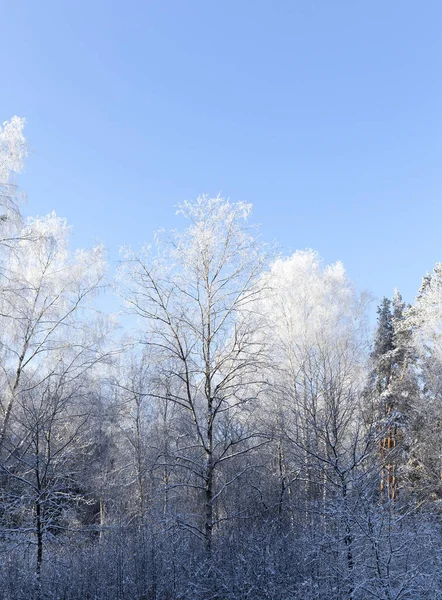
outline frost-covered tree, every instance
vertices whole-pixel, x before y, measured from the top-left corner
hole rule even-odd
[[[266,316],[267,335],[270,340],[273,366],[271,376],[279,408],[284,414],[285,427],[291,428],[294,437],[303,449],[307,472],[305,476],[306,494],[310,497],[313,475],[309,472],[312,453],[324,448],[325,440],[320,438],[325,429],[320,425],[328,423],[337,410],[346,410],[345,406],[350,397],[358,394],[364,381],[364,346],[366,342],[366,298],[356,294],[346,276],[342,263],[337,263],[324,268],[317,253],[310,250],[295,253],[291,258],[277,260],[273,265],[269,274],[265,276],[266,284],[270,291],[257,310]],[[340,399],[339,406],[334,404]]]
[[[249,430],[247,417],[243,417],[259,391],[265,357],[262,342],[258,342],[253,334],[248,306],[262,293],[260,278],[265,261],[265,254],[253,231],[247,224],[251,206],[243,203],[233,204],[219,197],[200,196],[195,202],[184,202],[177,211],[189,221],[189,227],[182,233],[175,231],[169,236],[158,235],[153,248],[146,247],[138,254],[126,249],[120,274],[125,300],[134,312],[141,317],[142,342],[155,350],[162,359],[161,376],[174,384],[168,393],[159,394],[166,401],[172,401],[180,407],[188,429],[188,434],[183,432],[174,457],[188,473],[180,484],[195,491],[195,501],[200,504],[198,519],[180,516],[182,525],[190,529],[204,541],[207,556],[211,555],[213,530],[219,520],[216,513],[216,505],[231,483],[241,475],[240,467],[230,480],[222,478],[222,465],[246,453],[251,445],[258,445],[254,431]]]
[[[84,463],[91,454],[93,446],[90,415],[93,404],[93,386],[85,366],[73,365],[71,356],[58,361],[46,378],[37,385],[30,386],[19,395],[10,434],[1,466],[2,481],[4,485],[1,495],[2,516],[0,533],[2,542],[6,542],[8,547],[35,545],[35,572],[39,583],[45,547],[48,541],[55,541],[68,532],[75,532],[80,526],[81,505],[94,501],[86,494],[87,487],[82,476],[85,470]]]
[[[395,291],[392,301],[385,297],[378,309],[378,321],[371,358],[373,367],[370,380],[368,395],[371,401],[371,418],[377,423],[381,468],[380,487],[381,495],[390,501],[397,501],[400,488],[404,489],[406,485],[409,459],[413,441],[413,426],[416,408],[419,402],[419,387],[416,354],[412,340],[412,332],[406,306],[399,292]]]
[[[415,406],[413,425],[413,441],[410,451],[409,469],[408,473],[410,486],[415,490],[421,500],[439,500],[442,496],[442,330],[442,263],[437,263],[432,273],[425,276],[415,302],[407,312],[406,319],[409,328],[412,333],[412,342],[418,366],[421,391],[421,399]]]
[[[15,230],[20,221],[20,217],[19,204],[20,196],[17,185],[17,175],[24,169],[24,161],[28,152],[28,146],[23,131],[25,120],[15,116],[9,121],[5,121],[0,128],[0,246],[9,245],[15,240]]]
[[[103,279],[105,262],[103,248],[97,247],[90,251],[78,251],[72,254],[68,249],[69,230],[65,221],[52,214],[44,218],[32,219],[20,230],[23,235],[5,261],[3,273],[6,283],[0,299],[1,345],[1,375],[3,393],[0,399],[1,420],[0,437],[0,450],[4,444],[17,395],[21,390],[23,385],[28,388],[38,384],[48,375],[47,360],[49,354],[54,362],[73,343],[72,336],[76,336],[85,325],[81,318],[87,310],[89,300],[97,291]],[[85,355],[87,351],[88,342],[85,336]]]
[[[79,500],[78,483],[74,483],[74,473],[81,462],[78,457],[87,444],[82,436],[87,425],[89,409],[84,401],[89,374],[103,358],[106,330],[90,302],[101,284],[105,267],[103,248],[71,253],[68,248],[69,230],[64,221],[52,214],[44,218],[30,219],[20,230],[19,239],[3,263],[4,289],[0,299],[1,313],[0,350],[1,354],[0,377],[1,384],[0,409],[0,473],[1,533],[3,541],[14,543],[36,542],[36,575],[39,582],[43,553],[44,540],[66,524],[62,517],[63,504]]]
[[[272,388],[265,401],[267,423],[272,422],[275,435],[275,465],[277,469],[280,494],[277,507],[291,517],[285,521],[302,531],[306,545],[316,549],[333,522],[346,534],[334,542],[342,561],[341,584],[351,598],[354,585],[353,531],[349,517],[351,502],[350,493],[359,477],[361,465],[367,458],[371,442],[361,418],[360,403],[365,378],[366,342],[366,298],[357,294],[347,278],[341,263],[324,267],[317,253],[309,250],[295,253],[291,258],[277,260],[264,278],[269,291],[267,297],[256,305],[258,312],[265,315],[267,329],[263,333],[270,341],[271,367],[268,375]]]
[[[374,346],[371,356],[372,360],[376,362],[376,367],[373,373],[375,377],[375,382],[374,386],[378,394],[381,394],[389,385],[391,378],[391,363],[390,359],[393,348],[393,317],[391,309],[391,301],[385,296],[377,310],[378,315],[377,326],[374,337]]]

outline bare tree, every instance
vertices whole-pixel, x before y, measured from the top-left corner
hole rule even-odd
[[[5,261],[3,275],[6,282],[0,299],[1,343],[1,377],[3,393],[0,398],[1,425],[0,430],[0,453],[4,444],[17,396],[20,392],[24,373],[32,370],[34,386],[47,376],[48,355],[52,356],[54,361],[70,346],[72,338],[85,326],[83,317],[90,308],[89,301],[97,291],[103,279],[104,265],[104,248],[98,247],[89,252],[79,251],[72,255],[68,249],[69,230],[65,221],[52,214],[44,218],[31,220],[22,229],[23,235]]]
[[[163,400],[173,401],[190,417],[191,433],[175,454],[175,459],[193,475],[181,483],[202,496],[201,519],[183,522],[204,541],[207,556],[211,555],[213,529],[217,521],[213,505],[232,481],[218,481],[217,475],[223,463],[247,452],[251,446],[259,444],[256,434],[244,426],[239,437],[235,425],[242,420],[248,405],[259,393],[265,360],[264,345],[251,330],[250,308],[263,291],[260,278],[266,259],[262,246],[246,223],[251,207],[243,203],[233,204],[221,198],[201,196],[195,203],[185,202],[177,211],[190,221],[189,228],[182,233],[174,232],[168,237],[157,236],[154,249],[146,248],[139,254],[126,250],[120,272],[123,295],[128,305],[144,321],[142,342],[155,349],[163,359],[162,377],[180,384],[169,389],[169,394],[160,394]]]

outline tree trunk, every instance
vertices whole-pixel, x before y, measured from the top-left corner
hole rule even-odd
[[[205,488],[205,525],[204,529],[205,535],[205,545],[206,555],[209,560],[211,559],[212,551],[213,516],[213,462],[212,452],[208,450],[207,452],[206,461]]]

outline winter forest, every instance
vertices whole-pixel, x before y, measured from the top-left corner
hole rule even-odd
[[[105,248],[70,251],[68,224],[53,213],[41,218],[24,218],[19,179],[28,151],[21,118],[14,117],[0,128],[0,597],[5,600],[428,600],[442,599],[442,263],[423,278],[413,305],[405,305],[398,290],[380,303],[373,332],[368,321],[370,298],[354,289],[341,263],[324,266],[316,252],[307,249],[286,257],[262,242],[248,205],[206,196],[178,205],[176,231],[156,233],[144,248],[123,248],[116,273],[107,268]],[[118,299],[118,315],[103,310],[109,294]]]

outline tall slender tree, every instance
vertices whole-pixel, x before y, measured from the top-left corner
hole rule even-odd
[[[371,357],[374,365],[371,379],[372,395],[377,416],[379,432],[379,445],[381,465],[380,492],[382,496],[393,502],[398,499],[399,489],[404,483],[409,443],[408,439],[411,425],[412,413],[419,391],[415,361],[415,354],[412,343],[412,333],[407,315],[406,307],[399,292],[395,291],[392,301],[385,297],[378,309],[378,324],[374,341],[374,347]]]
[[[251,328],[250,305],[263,291],[260,278],[266,258],[263,248],[246,221],[252,207],[243,203],[233,204],[219,197],[213,198],[202,196],[195,202],[187,202],[179,206],[179,211],[189,222],[189,227],[182,233],[174,232],[167,238],[158,236],[153,251],[147,247],[139,254],[126,250],[120,274],[124,288],[122,292],[129,307],[142,318],[144,331],[142,341],[163,357],[163,376],[179,384],[172,395],[166,394],[163,399],[180,406],[191,429],[183,439],[184,445],[178,448],[176,459],[191,477],[183,478],[182,485],[195,490],[202,500],[199,519],[187,519],[182,523],[203,539],[207,557],[211,557],[213,533],[217,521],[216,503],[232,481],[241,475],[241,467],[230,480],[221,480],[221,466],[227,461],[232,461],[260,443],[254,431],[249,431],[245,420],[241,428],[235,426],[245,408],[258,395],[265,360],[264,343],[258,342]]]

